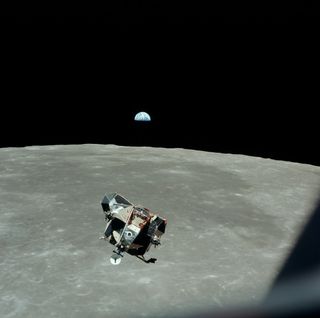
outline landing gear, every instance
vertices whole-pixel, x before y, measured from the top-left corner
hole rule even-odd
[[[152,240],[151,238],[151,242],[150,240],[151,244],[152,244],[156,247],[160,245],[161,245],[160,240],[159,238],[153,238]]]
[[[114,253],[110,258],[110,263],[113,265],[119,265],[121,262],[123,255],[122,256],[118,254]]]
[[[113,265],[119,265],[121,262],[123,256],[125,255],[123,253],[124,251],[125,250],[120,247],[118,247],[117,250],[113,250],[113,254],[114,253],[110,258],[110,263]]]
[[[158,260],[155,258],[151,258],[148,260],[145,259],[144,256],[140,255],[137,255],[135,256],[144,262],[147,263],[154,263]]]

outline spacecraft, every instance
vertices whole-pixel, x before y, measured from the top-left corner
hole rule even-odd
[[[167,221],[166,219],[159,216],[145,207],[138,205],[134,205],[121,195],[117,193],[111,193],[104,196],[101,202],[102,207],[105,217],[105,221],[107,222],[104,234],[100,239],[104,239],[114,246],[113,254],[110,259],[111,264],[116,265],[120,264],[121,260],[125,253],[135,256],[146,263],[155,263],[156,259],[155,258],[145,259],[144,254],[149,251],[149,250],[152,245],[156,247],[160,244],[161,237],[165,232]]]

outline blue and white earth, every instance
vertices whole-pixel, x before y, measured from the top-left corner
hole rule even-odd
[[[151,118],[149,114],[145,112],[140,112],[136,114],[134,120],[137,121],[151,121]]]

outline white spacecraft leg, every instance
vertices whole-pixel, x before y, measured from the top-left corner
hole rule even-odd
[[[122,257],[122,256],[116,253],[114,253],[110,258],[110,263],[113,265],[119,265],[121,263]]]

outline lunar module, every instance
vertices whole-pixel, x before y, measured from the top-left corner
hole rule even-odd
[[[145,259],[144,254],[149,251],[149,250],[152,245],[156,247],[160,244],[160,238],[165,232],[167,220],[157,215],[148,209],[138,205],[134,205],[118,193],[111,193],[104,196],[101,203],[107,224],[103,235],[100,239],[103,239],[115,246],[110,261],[113,265],[119,265],[125,252],[138,258],[146,263],[155,263],[156,259],[155,258]]]

